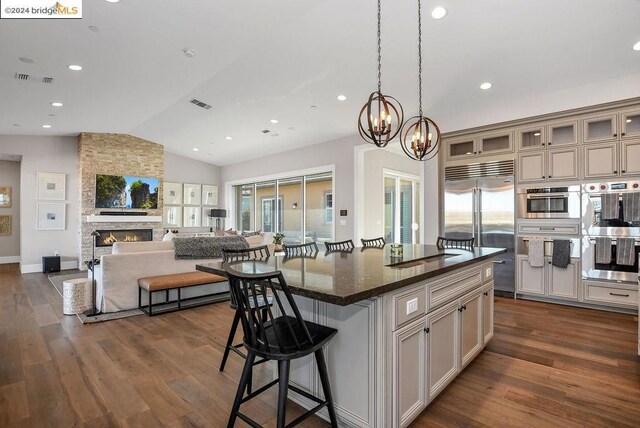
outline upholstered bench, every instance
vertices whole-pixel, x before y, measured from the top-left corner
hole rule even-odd
[[[185,303],[181,298],[181,291],[183,288],[201,285],[227,281],[227,278],[218,275],[197,271],[182,273],[170,274],[147,277],[138,279],[139,291],[138,308],[150,316],[183,309],[190,307],[198,306],[228,299],[230,294],[226,293],[211,294],[190,299],[192,301]],[[165,301],[160,303],[153,303],[153,294],[160,292],[165,292]],[[148,304],[145,309],[142,304],[142,290],[146,290],[148,295]],[[170,290],[177,290],[177,301],[169,301],[169,294]],[[154,312],[152,307],[171,305],[169,309],[164,309],[159,312]]]

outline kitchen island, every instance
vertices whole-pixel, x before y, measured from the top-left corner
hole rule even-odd
[[[440,249],[434,246],[403,245],[403,258],[391,258],[389,247],[356,248],[348,252],[319,253],[313,257],[273,257],[257,261],[242,261],[233,264],[234,269],[247,273],[282,272],[304,318],[337,329],[338,333],[325,350],[336,410],[340,426],[375,427],[407,426],[483,348],[493,334],[493,257],[506,251],[498,248]],[[321,395],[321,388],[312,357],[292,362],[290,382],[316,395]],[[226,274],[220,262],[197,265],[198,270],[219,274]],[[290,398],[307,408],[312,407],[312,403],[300,395],[290,392]]]

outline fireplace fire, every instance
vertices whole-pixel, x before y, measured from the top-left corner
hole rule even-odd
[[[96,237],[96,247],[108,247],[112,246],[114,242],[132,242],[151,241],[153,238],[153,229],[125,229],[123,230],[98,230],[101,236]]]

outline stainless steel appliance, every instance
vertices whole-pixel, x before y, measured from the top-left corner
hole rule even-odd
[[[495,258],[494,285],[496,290],[514,292],[515,288],[514,249],[515,245],[514,228],[514,182],[512,161],[492,163],[491,167],[481,166],[487,164],[475,164],[474,170],[470,164],[462,167],[449,167],[445,169],[444,204],[444,236],[451,238],[466,238],[475,237],[475,246],[481,246],[507,248],[507,252]],[[482,177],[486,174],[497,173],[509,173],[510,174],[497,177]]]
[[[517,216],[521,219],[550,219],[580,218],[580,185],[573,185],[575,186],[520,188],[517,192]]]
[[[632,181],[598,182],[584,184],[582,190],[582,202],[583,210],[582,221],[583,243],[582,266],[582,274],[584,278],[629,283],[635,283],[638,269],[638,252],[640,252],[640,221],[628,221],[623,214],[624,210],[622,195],[626,193],[640,192],[640,180],[630,180]],[[616,239],[626,237],[634,238],[636,243],[634,248],[635,260],[635,265],[617,265],[616,260]],[[595,259],[596,251],[596,237],[608,237],[612,239],[611,251],[612,257],[611,263],[596,263]],[[602,218],[602,196],[606,194],[614,194],[619,195],[618,201],[617,218],[607,219]]]

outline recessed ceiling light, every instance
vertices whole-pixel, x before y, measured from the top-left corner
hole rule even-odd
[[[20,127],[22,125],[15,123],[11,126],[18,127]]]
[[[636,43],[635,43],[633,47],[633,50],[640,51],[640,41]]]
[[[194,148],[192,149],[194,152],[198,152],[200,150],[198,148]]]
[[[34,60],[31,59],[27,57],[20,57],[19,60],[24,63],[34,63]]]
[[[232,141],[232,137],[230,136],[225,136],[225,139],[230,141],[231,139]]]
[[[532,135],[536,136],[536,137],[541,135],[541,133],[539,132],[534,132],[534,134]]]
[[[348,98],[344,95],[338,95],[337,98],[340,101],[344,101]]]
[[[76,71],[81,71],[83,69],[82,66],[78,65],[70,65],[67,67],[71,70]]]
[[[435,8],[434,8],[431,13],[432,18],[437,20],[445,17],[447,13],[447,10],[443,7],[439,6]]]
[[[309,107],[314,109],[318,107],[315,105],[312,105]]]
[[[184,55],[190,58],[196,56],[196,53],[194,49],[188,48],[184,48],[183,51]]]
[[[279,121],[275,119],[271,119],[270,122],[274,124],[277,124],[278,122]]]
[[[88,29],[93,32],[98,32],[99,30],[100,29],[96,26],[92,26],[94,25],[90,26],[89,25]]]
[[[43,125],[42,124],[42,128],[47,128],[47,129],[52,127],[51,125],[47,124]]]
[[[480,87],[481,89],[486,90],[490,89],[492,86],[493,85],[489,82],[485,82],[480,85]]]
[[[63,103],[59,102],[52,102],[51,105],[55,107],[62,107],[63,105]]]
[[[121,0],[105,0],[106,2],[113,3],[117,3]]]

